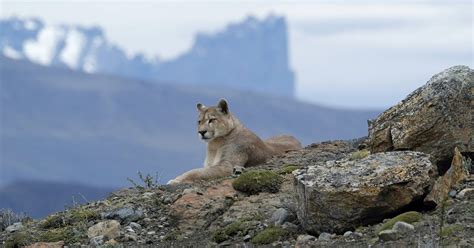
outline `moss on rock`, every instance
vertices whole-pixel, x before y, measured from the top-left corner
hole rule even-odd
[[[250,171],[244,173],[238,178],[233,182],[233,186],[236,190],[250,194],[256,194],[262,192],[267,192],[274,193],[278,192],[281,184],[283,180],[281,176],[274,172],[270,171],[260,170]]]
[[[259,245],[269,244],[287,236],[288,234],[289,233],[280,227],[269,227],[257,234],[251,241],[253,243]]]
[[[413,223],[417,222],[422,218],[422,214],[418,212],[414,211],[410,211],[399,215],[389,220],[383,224],[380,228],[377,233],[379,233],[382,231],[386,230],[391,229],[396,222],[400,221],[405,222],[410,224]]]
[[[288,164],[284,166],[278,170],[278,174],[289,174],[293,172],[295,170],[301,168],[301,166],[293,164]]]

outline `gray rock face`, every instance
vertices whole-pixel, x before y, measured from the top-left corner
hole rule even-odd
[[[412,150],[424,152],[432,155],[432,161],[440,165],[441,171],[445,171],[444,164],[448,167],[453,155],[454,149],[457,145],[461,152],[474,152],[474,141],[472,132],[473,128],[471,116],[474,103],[473,99],[474,71],[466,66],[454,66],[434,76],[423,86],[414,91],[401,102],[384,112],[376,119],[369,122],[369,134],[368,141],[371,152],[379,152],[397,150]]]
[[[400,233],[394,230],[384,230],[378,234],[379,239],[383,240],[384,241],[393,241],[398,239],[399,234]]]
[[[290,217],[290,213],[285,209],[284,208],[280,208],[276,210],[275,211],[270,218],[270,222],[275,225],[281,225],[287,221]]]
[[[310,233],[330,232],[343,233],[348,230],[354,229],[358,226],[382,220],[385,216],[422,197],[433,182],[432,178],[436,170],[429,160],[429,156],[420,152],[403,151],[378,153],[359,160],[350,160],[346,159],[316,164],[293,172],[295,178],[294,182],[298,204],[297,216],[303,228]]]
[[[124,208],[119,208],[112,211],[108,212],[102,214],[102,217],[108,219],[118,219],[123,223],[127,222],[136,221],[144,217],[144,213],[142,209],[137,209],[130,207],[122,207]]]

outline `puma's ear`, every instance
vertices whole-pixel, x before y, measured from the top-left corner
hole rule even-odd
[[[220,112],[225,113],[223,114],[227,114],[229,113],[228,104],[226,100],[224,99],[220,99],[219,103],[218,101],[218,106],[217,106]]]
[[[206,108],[203,104],[199,103],[197,105],[197,109],[201,112]]]

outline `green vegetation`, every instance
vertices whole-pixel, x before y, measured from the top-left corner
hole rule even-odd
[[[43,242],[54,242],[63,241],[67,244],[69,244],[74,243],[80,241],[79,237],[75,235],[73,229],[70,227],[65,227],[63,228],[58,228],[49,230],[43,233],[39,236],[39,240]]]
[[[58,228],[66,226],[66,224],[62,216],[58,215],[49,215],[40,225],[41,227],[45,229],[56,228]]]
[[[240,231],[244,236],[252,226],[250,222],[239,221],[235,221],[222,229],[215,231],[212,236],[212,240],[218,243],[220,243],[228,239],[232,236],[238,235]]]
[[[453,225],[449,225],[443,228],[441,232],[441,237],[448,237],[455,233],[463,230],[463,227],[461,225],[457,224],[451,224]]]
[[[267,192],[274,193],[278,192],[281,184],[283,180],[281,176],[274,172],[270,171],[260,170],[252,171],[245,172],[241,175],[233,182],[233,186],[236,190],[250,194],[256,194],[260,192]]]
[[[260,245],[269,244],[273,242],[277,241],[281,238],[283,238],[288,235],[288,232],[283,229],[280,227],[269,227],[257,234],[251,241],[255,244]]]
[[[301,166],[293,164],[288,164],[284,166],[278,170],[278,174],[289,174],[293,172],[295,170],[301,168]]]
[[[349,160],[359,160],[364,158],[368,156],[369,154],[370,156],[370,151],[366,149],[362,149],[364,150],[359,150],[352,153],[350,156]]]
[[[377,233],[379,233],[382,231],[386,230],[391,229],[396,222],[400,221],[405,222],[411,224],[417,222],[422,218],[422,214],[418,212],[414,211],[410,211],[399,215],[391,219],[384,223],[378,231]]]
[[[82,222],[82,221],[86,222],[100,218],[100,215],[97,213],[91,210],[87,209],[75,209],[71,211],[71,221],[74,222]]]
[[[32,237],[28,234],[25,232],[17,232],[15,233],[7,239],[4,245],[5,248],[10,248],[23,247],[31,243],[32,241]]]

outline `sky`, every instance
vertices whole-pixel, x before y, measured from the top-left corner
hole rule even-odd
[[[394,0],[310,1],[234,1],[230,0],[216,1],[69,1],[1,1],[0,16],[40,17],[49,24],[96,25],[104,29],[109,40],[124,48],[130,54],[141,52],[150,57],[158,56],[162,59],[171,59],[189,49],[197,32],[215,32],[222,29],[231,22],[239,22],[249,15],[262,18],[271,13],[285,16],[288,21],[290,65],[296,74],[296,92],[298,98],[305,101],[331,106],[358,109],[362,108],[381,109],[394,105],[414,90],[428,81],[431,76],[451,66],[461,64],[473,67],[473,20],[474,6],[470,0],[438,0],[398,1]]]

